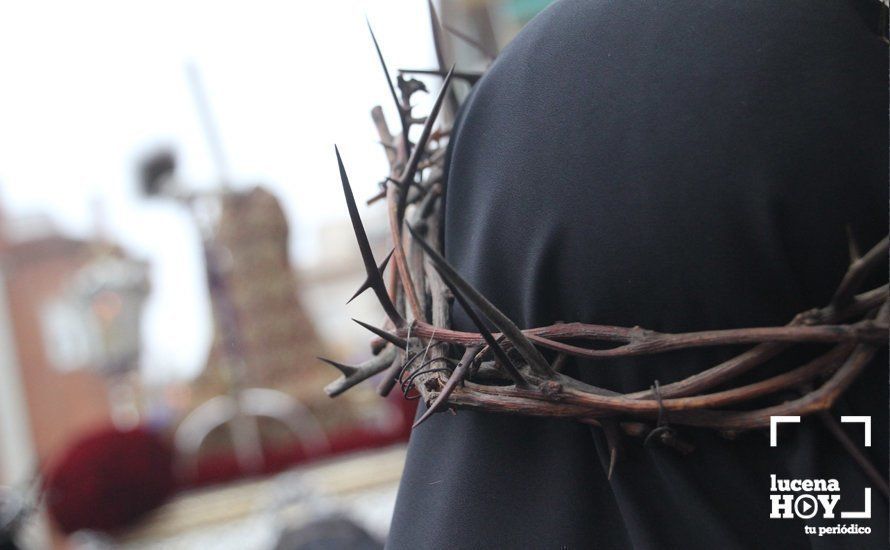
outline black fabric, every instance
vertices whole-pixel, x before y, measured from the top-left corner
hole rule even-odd
[[[799,311],[826,304],[848,266],[847,225],[866,249],[887,233],[887,48],[876,31],[879,2],[830,0],[617,2],[562,0],[541,13],[511,43],[468,98],[452,140],[447,183],[445,242],[448,259],[466,278],[523,327],[538,326],[564,320],[681,331],[785,324]],[[779,448],[770,448],[765,432],[745,433],[733,442],[703,430],[679,430],[697,448],[689,456],[629,439],[611,482],[606,479],[607,453],[602,432],[572,422],[462,411],[435,416],[413,433],[388,545],[395,548],[882,548],[887,546],[887,502],[873,489],[872,520],[854,520],[872,529],[872,536],[806,536],[803,520],[769,520],[769,474],[787,478],[837,478],[843,490],[842,509],[861,510],[865,477],[816,419],[783,429]],[[708,349],[630,360],[575,364],[580,378],[614,390],[633,391],[687,377],[740,351]],[[883,353],[844,398],[836,413],[873,415],[873,446],[867,450],[882,472],[887,472],[887,357]],[[795,365],[806,353],[786,354],[750,376]],[[457,311],[456,326],[473,328]],[[850,428],[851,437],[860,442],[861,430]]]

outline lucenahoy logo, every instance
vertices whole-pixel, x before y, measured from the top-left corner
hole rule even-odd
[[[839,510],[838,506],[841,499],[839,482],[835,479],[783,479],[772,473],[770,479],[771,519],[810,519],[814,518],[831,519],[838,517],[846,519],[871,519],[871,488],[864,487],[864,502],[862,510]],[[805,533],[819,536],[837,534],[871,534],[871,528],[853,523],[830,526],[804,526]],[[772,416],[770,424],[770,447],[778,446],[777,428],[780,423],[800,423],[800,416]],[[864,428],[864,447],[871,447],[871,416],[841,416],[841,423],[862,423]]]

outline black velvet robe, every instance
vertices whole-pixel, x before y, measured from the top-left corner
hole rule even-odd
[[[865,250],[888,232],[887,45],[880,39],[878,2],[841,0],[607,2],[590,0],[561,0],[536,17],[505,50],[465,103],[452,141],[447,182],[445,244],[448,261],[521,327],[539,326],[560,320],[643,327],[668,332],[785,324],[799,311],[827,304],[848,265],[847,225]],[[567,421],[461,411],[436,415],[413,433],[389,541],[390,548],[886,548],[888,502],[873,488],[871,520],[825,520],[825,524],[854,523],[871,527],[872,536],[806,536],[802,519],[769,519],[770,473],[782,478],[837,478],[844,493],[839,509],[861,510],[867,479],[816,418],[782,428],[779,448],[770,448],[764,431],[745,433],[732,442],[707,431],[680,428],[680,434],[697,447],[688,457],[661,446],[628,439],[612,479],[607,481],[608,452],[600,430]],[[623,361],[579,362],[572,366],[584,381],[627,393],[678,380],[738,353],[741,349],[704,349]],[[833,413],[873,415],[873,447],[865,450],[883,473],[887,471],[887,357],[882,352]],[[806,349],[754,370],[748,380],[800,364]],[[466,317],[456,312],[457,327],[472,329]],[[855,442],[862,439],[861,427],[847,426]]]

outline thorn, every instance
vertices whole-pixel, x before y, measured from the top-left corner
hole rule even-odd
[[[381,190],[373,196],[366,200],[366,205],[370,206],[371,205],[379,200],[386,198],[386,183],[394,183],[397,187],[401,184],[399,181],[391,177],[387,176],[384,180],[379,183]]]
[[[401,220],[407,204],[408,192],[409,187],[413,181],[420,161],[422,156],[425,152],[427,142],[431,133],[433,124],[434,124],[442,105],[443,100],[447,94],[453,76],[454,66],[452,66],[445,78],[429,114],[425,122],[420,136],[410,156],[404,172],[399,179],[400,185],[397,207],[397,219]]]
[[[853,233],[851,225],[848,224],[846,227],[846,231],[848,240],[848,247],[850,260],[850,264],[854,263],[861,258],[861,254],[860,249]]]
[[[402,144],[407,155],[411,152],[412,146],[409,136],[410,125],[407,120],[407,116],[410,112],[410,108],[402,104],[398,97],[391,77],[385,62],[381,49],[371,26],[370,22],[366,17],[366,22],[380,63],[387,81],[391,96],[397,110],[402,132],[401,136]]]
[[[431,27],[437,60],[438,68],[443,71],[446,69],[445,50],[445,42],[443,39],[442,25],[432,0],[428,0],[428,5]],[[447,97],[450,111],[456,113],[459,108],[458,101],[452,89],[447,92]]]
[[[497,57],[497,53],[490,50],[481,43],[463,32],[443,22],[443,28],[476,49],[491,61],[492,61]]]
[[[432,0],[427,0],[435,52],[440,70],[445,70],[444,46],[442,42],[441,29],[440,21]]]
[[[370,277],[366,277],[365,281],[362,284],[359,288],[346,303],[347,305],[366,290],[371,287],[372,283]],[[394,251],[393,248],[386,257],[381,263],[378,267],[378,271],[382,276]]]
[[[538,374],[549,378],[554,374],[551,367],[541,353],[513,322],[459,275],[447,262],[444,258],[419,236],[411,225],[406,223],[411,234],[428,255],[445,282],[449,282],[467,296],[481,311],[503,334],[523,357],[532,369]]]
[[[471,346],[466,349],[463,356],[446,383],[441,392],[421,417],[413,424],[412,429],[416,428],[424,422],[442,407],[457,385],[465,379],[470,365],[474,358],[481,348],[481,346]]]
[[[604,419],[599,422],[603,429],[609,450],[610,459],[608,468],[607,479],[611,480],[619,454],[619,449],[621,446],[621,431],[617,421],[610,419]]]
[[[317,357],[317,359],[326,363],[334,367],[340,371],[347,378],[355,373],[359,371],[359,369],[355,367],[341,363],[322,357]]]
[[[446,76],[447,72],[443,70],[433,69],[399,69],[399,72],[405,74],[418,74],[423,75],[438,76],[442,77]],[[476,83],[485,73],[479,73],[460,71],[455,71],[453,76],[455,78],[467,81],[471,85]]]
[[[349,376],[339,378],[326,386],[324,390],[331,398],[341,394],[350,388],[354,386],[384,370],[398,355],[398,349],[394,346],[389,346],[383,352],[378,355],[374,356],[367,361],[355,367],[356,372]]]
[[[393,101],[396,106],[397,110],[401,118],[403,109],[401,104],[398,99],[393,83],[378,42],[372,27],[368,18],[366,18],[366,23],[376,51],[380,63],[386,79]]]
[[[378,192],[378,193],[366,200],[366,205],[370,206],[371,205],[376,202],[385,198],[386,194],[386,190],[385,189]]]
[[[405,322],[393,304],[379,270],[359,214],[353,193],[338,149],[335,145],[335,151],[337,158],[341,181],[346,202],[356,239],[363,261],[369,285],[374,291],[381,305],[389,318],[397,328],[404,326]]]
[[[403,349],[407,349],[407,340],[389,332],[374,326],[353,318],[352,320],[361,326],[394,345]]]
[[[471,320],[477,328],[488,346],[497,358],[499,362],[517,385],[522,387],[527,385],[526,381],[517,368],[500,345],[496,340],[462,292],[454,286],[448,278],[443,275],[442,280],[451,291]]]
[[[436,201],[441,195],[441,186],[437,184],[434,184],[423,197],[418,206],[418,210],[422,220],[430,215],[433,207]]]
[[[406,78],[405,73],[399,73],[397,78],[398,88],[400,92],[406,116],[408,117],[409,122],[414,123],[414,120],[411,114],[413,110],[411,103],[411,98],[418,92],[428,93],[428,90],[424,82],[414,78]]]
[[[854,295],[865,281],[872,270],[876,269],[878,265],[886,261],[888,244],[890,241],[890,237],[886,236],[882,240],[865,253],[862,257],[851,264],[831,299],[831,305],[838,310],[846,308],[852,300]]]

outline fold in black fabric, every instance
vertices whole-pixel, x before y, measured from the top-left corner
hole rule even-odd
[[[448,170],[445,233],[446,257],[466,278],[521,326],[537,326],[561,320],[643,327],[670,332],[784,324],[800,311],[827,304],[848,264],[847,226],[865,250],[888,232],[887,46],[878,35],[879,2],[830,0],[617,2],[562,0],[544,11],[511,43],[468,98],[453,137]],[[815,418],[782,430],[779,448],[771,448],[763,431],[746,433],[731,441],[703,430],[679,429],[696,448],[690,455],[628,439],[612,480],[606,480],[607,448],[601,432],[573,422],[462,411],[436,415],[413,433],[389,541],[390,548],[886,548],[888,502],[873,488],[872,519],[854,522],[872,528],[871,536],[806,536],[802,519],[769,519],[769,474],[784,478],[837,478],[842,488],[841,509],[860,510],[868,480]],[[706,349],[621,361],[578,362],[571,368],[585,381],[626,393],[681,379],[738,353],[740,349]],[[882,352],[834,413],[872,415],[874,444],[866,450],[882,472],[887,472],[887,356]],[[795,366],[818,349],[785,354],[749,375],[748,380]],[[465,316],[456,311],[457,328],[472,329]],[[855,523],[851,520],[824,520],[824,524]]]

